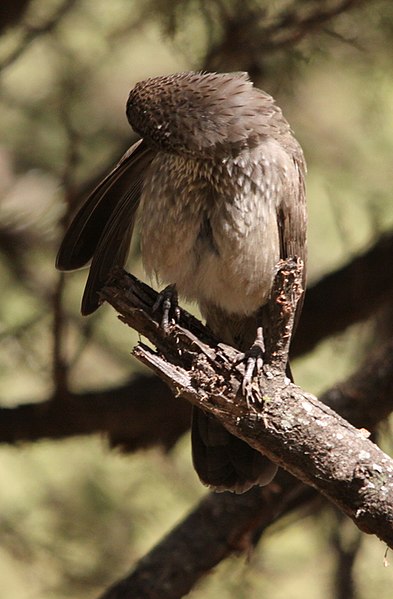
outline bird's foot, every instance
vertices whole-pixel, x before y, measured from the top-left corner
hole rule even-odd
[[[169,285],[159,293],[156,301],[153,306],[153,312],[162,311],[161,326],[164,331],[167,330],[171,322],[178,322],[180,319],[180,310],[178,304],[178,295],[175,284]]]
[[[245,368],[241,388],[243,396],[246,398],[248,404],[250,405],[256,402],[260,396],[258,376],[262,368],[264,361],[265,348],[262,327],[258,327],[256,338],[251,347],[239,357],[236,363],[243,362]]]

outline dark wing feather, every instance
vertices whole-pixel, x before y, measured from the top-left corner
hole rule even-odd
[[[56,268],[63,271],[73,270],[83,267],[91,260],[108,221],[125,194],[128,194],[129,202],[137,207],[141,190],[144,171],[155,155],[154,151],[145,144],[143,140],[139,140],[129,149],[116,166],[93,191],[77,213],[70,225],[61,244],[56,260]]]
[[[139,198],[141,183],[137,178],[130,187],[128,192],[124,193],[115,207],[108,221],[98,242],[92,261],[82,300],[81,311],[83,315],[87,315],[95,311],[99,306],[99,301],[98,292],[105,284],[111,270],[114,266],[123,266],[127,258],[135,222],[138,203],[136,196]]]
[[[305,290],[306,284],[307,250],[306,236],[307,224],[307,217],[305,193],[305,171],[306,169],[303,155],[300,150],[294,160],[299,178],[295,185],[290,184],[283,195],[283,199],[278,208],[277,214],[277,218],[280,246],[280,259],[286,259],[292,257],[297,257],[302,259],[304,264],[303,273],[303,290]],[[304,298],[304,292],[298,303],[295,318],[294,326],[292,335],[294,334],[301,314]]]

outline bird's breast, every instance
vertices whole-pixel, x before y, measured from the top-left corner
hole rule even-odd
[[[141,244],[143,261],[148,275],[156,274],[162,283],[175,283],[180,294],[199,303],[214,303],[229,313],[242,314],[251,314],[267,301],[270,293],[275,265],[279,259],[279,247],[276,198],[280,178],[265,175],[262,161],[249,160],[249,156],[217,163],[192,161],[168,154],[159,154],[153,162],[146,176],[141,201]]]

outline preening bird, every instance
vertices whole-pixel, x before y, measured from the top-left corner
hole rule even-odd
[[[276,265],[280,259],[296,256],[306,261],[306,244],[305,163],[303,153],[280,109],[270,95],[254,87],[246,73],[227,74],[186,72],[174,75],[151,78],[136,84],[130,93],[127,104],[127,117],[132,127],[142,137],[128,151],[113,170],[92,192],[71,223],[59,250],[56,265],[59,270],[75,270],[92,261],[82,301],[82,315],[90,314],[99,307],[98,293],[105,283],[112,267],[125,264],[137,216],[140,222],[142,259],[147,273],[170,285],[183,297],[197,302],[207,324],[219,339],[246,352],[256,339],[258,327],[266,332],[269,327],[268,309]],[[192,422],[192,446],[194,466],[202,482],[216,490],[246,491],[254,485],[268,484],[276,474],[277,467],[264,456],[230,433],[213,417],[194,407]],[[302,309],[299,301],[296,318]]]

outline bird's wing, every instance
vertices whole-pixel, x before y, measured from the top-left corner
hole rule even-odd
[[[69,227],[62,242],[56,258],[56,269],[63,271],[76,270],[86,265],[91,259],[95,251],[106,224],[123,197],[127,194],[130,202],[137,208],[143,179],[143,172],[154,156],[154,152],[141,139],[134,144],[123,156],[115,167],[98,185],[90,194],[85,202],[76,214]]]
[[[92,259],[90,270],[82,301],[82,314],[90,314],[99,307],[98,292],[105,283],[111,268],[116,265],[123,266],[128,253],[143,184],[144,175],[156,152],[140,140],[129,149],[113,170],[94,190],[73,220],[64,238],[57,256],[56,265],[59,270],[74,270],[85,265]]]
[[[305,289],[306,283],[307,249],[306,239],[307,221],[307,216],[305,192],[305,174],[306,168],[302,152],[300,150],[298,154],[294,159],[296,170],[298,174],[298,180],[294,186],[292,180],[288,186],[283,186],[282,202],[278,205],[277,215],[280,249],[280,259],[286,259],[292,257],[297,257],[302,259],[304,265],[303,270],[303,289]],[[300,316],[303,304],[304,292],[298,303],[295,318],[293,333],[294,333]]]

